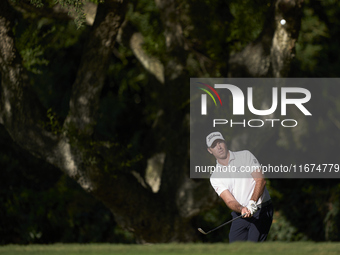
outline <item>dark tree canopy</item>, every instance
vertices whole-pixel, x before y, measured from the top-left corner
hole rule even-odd
[[[336,44],[330,44],[331,39],[338,35],[337,28],[331,25],[339,22],[336,15],[340,8],[333,9],[330,2],[307,1],[303,7],[301,0],[245,1],[191,0],[179,1],[175,0],[135,1],[116,0],[94,1],[56,1],[1,0],[0,5],[0,69],[1,83],[0,122],[15,142],[26,151],[59,169],[110,209],[118,225],[134,234],[138,242],[193,241],[199,239],[195,224],[203,211],[217,205],[218,199],[207,180],[194,180],[189,178],[189,77],[268,77],[309,76],[336,76],[338,61],[331,53]],[[270,184],[284,194],[286,186],[274,180]],[[329,60],[333,56],[332,72],[319,65]],[[335,201],[334,197],[329,198],[329,192],[335,192],[340,188],[335,188],[319,197],[328,197],[331,204]],[[272,133],[268,142],[275,144],[281,138]],[[329,224],[336,221],[338,214],[328,216]],[[320,24],[317,32],[312,29],[314,24]],[[332,236],[337,230],[329,230],[327,235]],[[336,116],[340,110],[338,105],[333,112]],[[279,23],[283,19],[287,21],[286,26]],[[312,35],[301,37],[301,32]],[[317,184],[307,182],[306,187]],[[331,180],[325,185],[335,185]]]

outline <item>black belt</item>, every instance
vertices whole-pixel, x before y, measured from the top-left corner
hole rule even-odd
[[[271,204],[272,204],[271,198],[270,200],[269,200],[258,205],[258,208],[262,208],[267,206]]]

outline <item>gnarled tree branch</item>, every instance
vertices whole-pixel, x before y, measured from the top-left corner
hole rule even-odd
[[[72,177],[78,180],[84,188],[88,187],[88,183],[78,170],[77,165],[77,156],[70,154],[70,145],[65,136],[54,134],[46,130],[41,123],[46,120],[45,115],[45,111],[37,99],[30,86],[25,70],[22,65],[22,60],[15,46],[14,37],[12,33],[14,22],[13,10],[7,0],[0,2],[0,35],[2,39],[0,42],[0,70],[2,79],[1,82],[1,114],[3,124],[15,142],[34,155],[44,159],[48,162],[58,167]]]
[[[71,20],[75,19],[75,12],[70,12],[68,8],[64,7],[59,4],[57,4],[51,7],[45,5],[41,7],[37,7],[33,5],[27,0],[23,0],[15,2],[10,2],[13,8],[19,12],[23,13],[25,15],[32,15],[40,17],[50,18],[60,20]],[[97,7],[95,3],[85,1],[84,6],[84,12],[86,15],[86,22],[88,25],[92,25],[94,21]]]
[[[192,235],[185,231],[191,223],[187,220],[172,216],[178,212],[173,200],[168,201],[159,194],[155,194],[150,190],[143,187],[128,169],[121,170],[119,162],[106,165],[109,171],[102,170],[103,166],[115,152],[103,146],[99,146],[102,151],[98,161],[89,162],[88,157],[93,155],[85,149],[90,146],[84,143],[89,140],[95,121],[99,97],[106,72],[106,68],[120,23],[125,13],[120,11],[123,7],[121,2],[108,1],[99,8],[92,34],[86,47],[85,51],[71,98],[70,111],[65,123],[63,132],[56,135],[47,131],[39,124],[44,115],[44,109],[37,104],[38,100],[34,98],[29,89],[29,83],[14,43],[14,37],[12,33],[14,16],[10,15],[13,10],[7,1],[0,1],[0,32],[1,38],[0,47],[1,96],[0,111],[4,125],[14,140],[26,150],[56,166],[78,182],[82,187],[104,203],[113,213],[117,222],[123,227],[135,233],[137,239],[141,242],[163,242],[179,240],[192,240]],[[173,233],[173,227],[179,230]],[[73,132],[72,125],[77,132]]]
[[[164,84],[164,67],[162,63],[155,57],[149,55],[143,50],[142,46],[144,42],[144,39],[141,33],[133,33],[130,40],[130,47],[137,58],[141,63],[147,71],[148,71],[155,76],[160,83]]]
[[[89,40],[85,48],[73,88],[70,103],[70,110],[65,123],[68,125],[72,125],[78,130],[80,134],[89,135],[93,134],[93,129],[96,123],[96,116],[98,108],[101,91],[103,87],[108,64],[120,26],[124,20],[126,8],[126,2],[117,0],[107,0],[104,4],[99,4],[97,14]]]

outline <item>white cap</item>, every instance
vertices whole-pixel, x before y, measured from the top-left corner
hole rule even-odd
[[[215,140],[219,139],[224,140],[225,140],[220,132],[213,132],[209,134],[206,138],[206,142],[208,147],[212,147],[211,146]]]

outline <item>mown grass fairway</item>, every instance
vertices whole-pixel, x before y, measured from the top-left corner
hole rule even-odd
[[[340,243],[323,243],[301,242],[284,243],[280,242],[267,242],[262,244],[248,243],[242,243],[224,244],[220,243],[216,244],[161,244],[139,245],[109,244],[64,244],[42,245],[29,245],[25,246],[21,245],[12,245],[0,246],[0,254],[6,255],[37,254],[55,255],[59,254],[66,255],[80,254],[85,255],[91,254],[96,255],[110,255],[114,254],[131,255],[149,255],[158,254],[175,255],[180,254],[193,255],[202,254],[206,255],[210,254],[217,255],[229,255],[234,254],[240,255],[259,254],[263,255],[268,254],[281,255],[285,254],[290,255],[297,254],[301,255],[302,254],[311,255],[316,254],[320,255],[327,254],[340,254]]]

